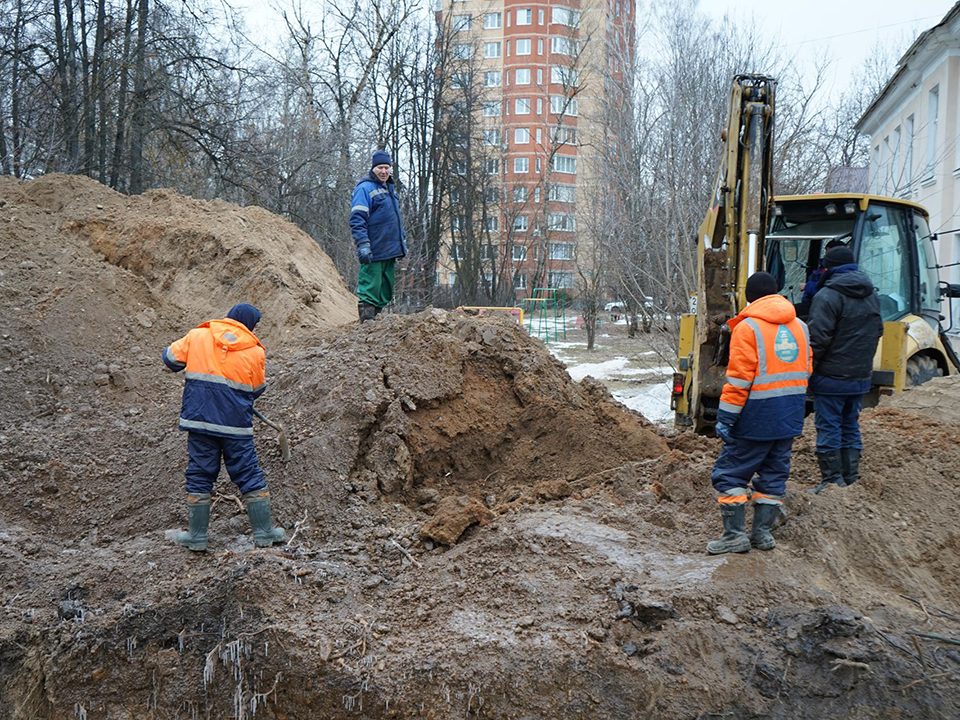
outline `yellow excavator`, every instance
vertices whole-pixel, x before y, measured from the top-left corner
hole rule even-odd
[[[879,397],[960,370],[960,363],[942,328],[941,299],[960,297],[960,285],[940,282],[927,211],[921,205],[901,199],[855,193],[773,196],[773,150],[776,80],[763,75],[739,75],[733,78],[728,125],[721,134],[725,147],[711,205],[698,231],[698,285],[688,313],[681,316],[677,363],[671,402],[677,428],[690,428],[701,434],[712,434],[726,371],[729,342],[728,320],[744,309],[746,277],[759,270],[771,273],[777,280],[782,294],[797,305],[799,317],[804,318],[810,303],[804,299],[804,288],[830,244],[841,242],[851,249],[862,270],[869,275],[878,292],[885,330],[874,361],[873,387],[864,404],[875,404]]]

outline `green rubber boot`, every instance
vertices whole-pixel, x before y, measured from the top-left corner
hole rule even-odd
[[[751,547],[751,542],[745,531],[745,520],[746,502],[733,505],[721,505],[721,510],[724,532],[720,539],[709,542],[707,546],[708,553],[713,554],[736,553],[744,553],[749,551]]]
[[[841,468],[842,478],[845,486],[849,486],[857,482],[859,478],[859,468],[861,456],[861,450],[857,448],[844,448],[840,450],[841,456]]]
[[[269,490],[265,487],[242,495],[246,507],[253,531],[254,541],[258,547],[268,547],[275,543],[285,542],[286,536],[283,527],[273,527],[271,515],[270,495]]]
[[[207,493],[187,493],[188,517],[188,530],[178,532],[175,538],[175,543],[186,547],[192,551],[205,551],[207,546],[207,534],[210,516],[211,495]]]
[[[780,511],[780,504],[758,503],[754,502],[754,509],[752,529],[749,541],[754,548],[765,551],[775,549],[776,543],[771,531]]]
[[[361,324],[366,321],[375,319],[379,309],[373,304],[362,301],[358,303],[358,311],[359,319]]]

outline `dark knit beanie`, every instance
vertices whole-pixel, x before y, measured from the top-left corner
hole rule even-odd
[[[846,245],[828,250],[823,259],[823,264],[825,268],[831,268],[843,265],[852,264],[856,262],[852,252]]]
[[[371,169],[382,164],[392,165],[392,160],[390,154],[383,150],[378,150],[373,153],[371,161]]]
[[[757,272],[750,276],[747,281],[745,289],[746,298],[748,302],[753,302],[768,295],[776,294],[778,290],[777,283],[774,277],[768,273],[764,272]]]

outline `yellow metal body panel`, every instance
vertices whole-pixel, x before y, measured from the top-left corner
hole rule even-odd
[[[898,321],[884,322],[884,332],[875,357],[874,370],[889,371],[894,372],[894,388],[897,392],[902,391],[905,385],[907,357],[906,353],[907,323]]]
[[[696,314],[685,314],[680,316],[680,333],[678,349],[678,358],[687,360],[687,370],[679,370],[679,362],[677,371],[684,375],[684,390],[683,394],[675,398],[673,408],[676,414],[689,415],[689,407],[688,394],[692,373],[692,365],[696,320]]]
[[[876,201],[903,206],[907,206],[919,211],[924,217],[929,217],[929,212],[921,205],[915,202],[899,198],[860,193],[823,193],[825,194],[806,195],[774,196],[774,203],[794,201],[806,201],[810,200],[823,201],[835,201],[852,200],[857,202],[861,211],[866,210],[870,201]]]

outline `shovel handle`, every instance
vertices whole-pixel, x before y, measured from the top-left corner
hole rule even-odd
[[[262,421],[269,426],[277,431],[279,435],[279,441],[281,449],[281,455],[283,462],[288,462],[291,456],[289,442],[284,429],[282,426],[271,421],[255,408],[253,408],[253,413]]]

